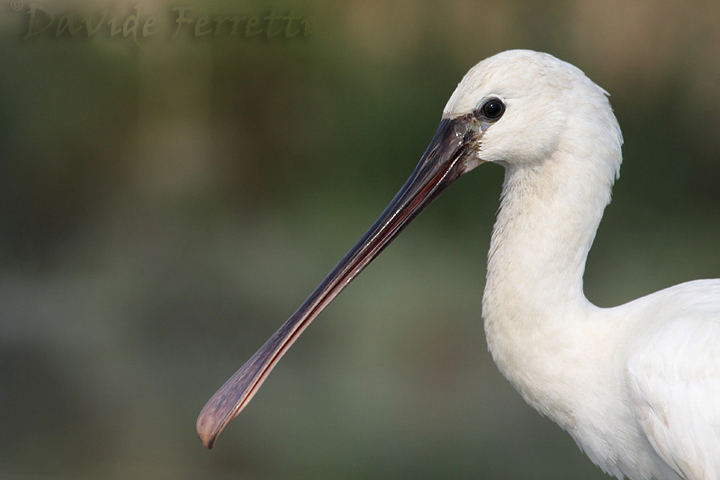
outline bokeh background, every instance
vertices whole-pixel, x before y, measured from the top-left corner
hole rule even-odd
[[[239,479],[368,478],[609,479],[589,462],[565,433],[530,409],[497,372],[487,352],[480,315],[486,253],[503,177],[502,168],[487,165],[460,181],[423,214],[322,315],[281,362],[249,407],[224,432],[213,452],[205,452],[194,433],[195,418],[207,399],[283,322],[379,214],[413,168],[433,134],[447,99],[465,72],[482,58],[510,48],[542,49],[576,65],[608,91],[625,135],[624,167],[586,267],[586,293],[597,305],[612,306],[685,280],[720,276],[720,8],[716,2],[636,1],[428,1],[198,2],[139,0],[128,2],[36,2],[36,22],[54,20],[48,29],[29,37],[31,3],[5,0],[0,11],[0,479],[235,478]],[[188,7],[187,16],[298,14],[296,35],[257,35],[223,32],[196,37],[191,23],[174,39],[176,7]],[[116,16],[118,26],[138,11],[141,24],[134,33],[112,35],[107,21]],[[142,37],[143,18],[155,17],[155,35]],[[105,21],[91,38],[80,20],[101,21]],[[56,32],[64,14],[79,33]]]

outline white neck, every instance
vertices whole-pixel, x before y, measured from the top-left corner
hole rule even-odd
[[[559,369],[570,368],[578,353],[574,349],[577,345],[582,322],[595,307],[585,299],[582,280],[586,259],[610,193],[619,162],[613,159],[620,153],[601,149],[590,155],[609,155],[609,158],[577,158],[571,148],[557,151],[538,165],[507,166],[500,211],[494,228],[489,255],[483,310],[488,345],[500,370],[535,408],[552,417],[558,417],[552,412],[562,408],[563,394],[554,376]]]

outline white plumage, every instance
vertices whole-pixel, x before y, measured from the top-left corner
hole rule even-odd
[[[507,113],[483,135],[479,157],[506,166],[502,203],[493,233],[483,305],[487,341],[496,364],[529,404],[567,430],[595,463],[610,474],[638,479],[718,479],[720,474],[720,280],[701,280],[672,287],[615,308],[597,308],[584,297],[582,277],[588,253],[620,165],[622,136],[604,92],[574,67],[546,54],[512,50],[483,61],[466,75],[446,107],[446,115],[459,115],[483,98],[496,96],[507,101]]]
[[[599,308],[589,302],[582,291],[585,262],[620,167],[622,136],[605,92],[576,68],[547,54],[520,50],[505,52],[486,59],[468,72],[448,101],[439,130],[414,173],[377,222],[267,344],[216,393],[198,418],[198,433],[209,448],[221,430],[247,403],[282,355],[323,308],[345,287],[420,210],[456,179],[485,162],[500,163],[506,170],[500,209],[492,235],[483,305],[483,315],[488,344],[498,368],[529,404],[564,428],[595,463],[611,475],[639,480],[720,480],[720,280],[703,280],[678,285],[614,308]]]

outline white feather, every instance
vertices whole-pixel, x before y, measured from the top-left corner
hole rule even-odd
[[[505,52],[485,60],[469,71],[449,100],[443,115],[453,117],[468,114],[492,96],[506,103],[506,113],[483,133],[479,155],[482,160],[503,165],[506,170],[502,199],[489,254],[483,313],[489,348],[499,368],[529,404],[567,430],[596,465],[617,478],[710,480],[720,478],[720,280],[705,280],[678,285],[615,308],[603,309],[593,305],[584,297],[582,279],[588,253],[620,167],[622,136],[604,91],[578,69],[547,54],[521,50]]]

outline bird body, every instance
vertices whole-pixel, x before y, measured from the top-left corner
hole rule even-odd
[[[720,473],[720,280],[695,281],[666,289],[614,308],[598,308],[588,301],[583,292],[583,275],[587,256],[620,166],[622,136],[604,92],[575,68],[550,56],[533,52],[508,52],[486,60],[501,66],[479,64],[459,86],[463,99],[499,94],[502,90],[483,77],[492,72],[501,82],[512,74],[501,71],[521,62],[527,80],[520,96],[507,99],[507,116],[516,104],[518,112],[527,112],[531,101],[536,117],[553,119],[554,126],[528,144],[505,146],[497,161],[507,168],[501,203],[491,242],[483,307],[487,341],[496,364],[529,404],[567,430],[593,461],[609,474],[637,479],[716,479]],[[483,159],[494,157],[494,151],[485,153],[482,145],[479,154]],[[483,143],[490,133],[498,134],[499,122],[487,131]],[[537,153],[543,142],[551,144],[538,157]],[[572,77],[557,86],[557,78]],[[456,108],[452,98],[446,111]]]
[[[419,165],[382,216],[302,306],[251,360],[212,398],[198,420],[198,432],[209,447],[222,429],[247,403],[280,357],[310,322],[418,212],[454,180],[484,163],[500,163],[506,170],[500,208],[492,235],[483,303],[483,315],[488,346],[500,371],[531,406],[566,430],[594,462],[610,475],[638,480],[711,480],[720,478],[720,280],[703,280],[677,285],[614,308],[599,308],[588,301],[583,292],[584,265],[621,164],[622,135],[605,93],[578,69],[547,54],[517,49],[488,58],[469,71],[446,104],[440,127]]]

